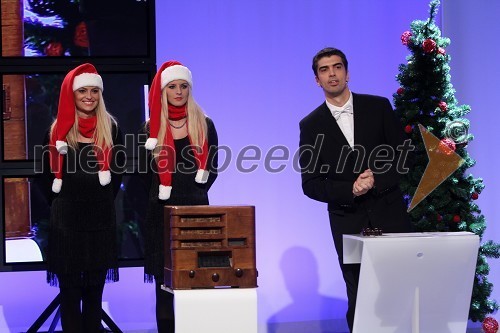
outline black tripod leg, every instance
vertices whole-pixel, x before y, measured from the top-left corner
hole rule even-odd
[[[102,311],[102,319],[111,330],[114,333],[123,333],[120,329],[113,321],[103,309]]]
[[[37,319],[27,331],[27,333],[34,333],[38,332],[38,330],[49,317],[57,308],[60,304],[60,295],[58,294]]]
[[[59,322],[60,316],[60,308],[58,308],[55,314],[51,324],[49,328],[49,329],[48,333],[54,333],[58,322]]]

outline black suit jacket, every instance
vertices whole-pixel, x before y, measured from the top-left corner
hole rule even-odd
[[[384,232],[405,232],[410,230],[410,225],[399,184],[398,161],[401,151],[396,148],[403,144],[406,137],[400,122],[397,118],[388,99],[383,97],[353,93],[354,125],[354,149],[351,148],[325,102],[300,121],[300,161],[302,180],[302,187],[305,195],[315,200],[328,203],[333,234],[359,233],[363,227],[379,227]],[[375,187],[366,194],[355,198],[352,192],[353,184],[359,175],[368,168],[374,171]]]

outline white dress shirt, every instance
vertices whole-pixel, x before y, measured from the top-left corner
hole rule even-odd
[[[353,106],[352,101],[353,99],[351,92],[348,100],[342,107],[338,107],[326,101],[327,106],[331,112],[333,117],[336,119],[337,123],[348,142],[351,147],[355,146],[354,145],[354,129]]]

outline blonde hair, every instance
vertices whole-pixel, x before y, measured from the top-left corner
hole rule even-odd
[[[194,99],[192,95],[192,89],[190,85],[188,99],[186,103],[187,125],[188,123],[188,134],[193,145],[201,148],[207,138],[207,130],[206,115]],[[168,104],[166,90],[164,87],[161,96],[161,106],[162,110],[160,118],[160,126],[158,134],[158,140],[157,147],[163,147],[168,121]]]
[[[112,129],[112,124],[117,124],[115,118],[107,111],[102,94],[102,92],[99,88],[99,101],[95,110],[96,112],[97,122],[95,131],[92,138],[95,145],[102,148],[110,148],[113,146]],[[74,149],[78,148],[78,117],[75,106],[75,119],[72,127],[66,137],[68,145]],[[58,120],[56,120],[51,124],[50,134],[51,136]]]

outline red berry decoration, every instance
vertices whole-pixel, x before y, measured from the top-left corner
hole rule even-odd
[[[485,333],[497,333],[499,326],[498,322],[493,318],[491,317],[487,317],[483,320],[482,325],[482,327]]]
[[[471,196],[471,197],[473,200],[477,200],[479,196],[480,195],[476,192],[473,192]]]
[[[404,130],[407,134],[411,134],[413,130],[413,127],[410,125],[406,125],[404,129]]]
[[[462,220],[461,219],[459,215],[454,215],[453,218],[453,222],[458,223]]]
[[[401,96],[405,91],[404,88],[401,87],[397,89],[397,94]]]
[[[424,41],[422,45],[424,52],[428,53],[432,53],[436,48],[436,42],[430,38],[425,40]]]
[[[403,45],[408,45],[410,43],[410,39],[412,35],[410,31],[406,31],[402,34],[401,39],[401,41]]]
[[[449,155],[453,153],[456,149],[456,145],[454,141],[452,139],[448,138],[445,138],[440,141],[438,149],[443,153],[444,153],[447,155]]]
[[[446,50],[443,48],[442,47],[438,47],[437,53],[443,55],[443,57],[446,53]]]
[[[443,101],[440,101],[438,104],[439,109],[443,112],[446,112],[448,108],[447,107],[447,103]]]

